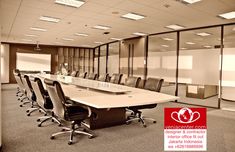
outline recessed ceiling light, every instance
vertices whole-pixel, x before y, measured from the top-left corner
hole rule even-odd
[[[89,45],[80,45],[83,47],[92,47]]]
[[[148,34],[140,32],[136,32],[132,34],[139,36],[144,36]]]
[[[201,1],[202,0],[182,0],[185,2],[191,4]]]
[[[163,47],[169,47],[169,45],[160,45]]]
[[[61,42],[56,42],[58,41],[54,42],[56,44],[64,44]]]
[[[35,27],[31,27],[30,29],[32,30],[45,32],[48,31],[46,29]]]
[[[171,41],[175,39],[164,37],[166,38],[162,38],[163,40],[170,41]]]
[[[97,41],[93,43],[99,44],[103,44],[103,42],[99,42]]]
[[[85,2],[84,1],[76,0],[55,0],[55,3],[69,6],[78,8],[78,7],[82,6]]]
[[[74,41],[74,39],[70,38],[62,38],[63,40],[70,41]]]
[[[41,16],[39,19],[43,21],[51,22],[56,23],[58,23],[60,20],[61,19],[47,16]]]
[[[204,32],[203,32],[199,33],[196,33],[196,35],[204,37],[204,36],[208,36],[212,34]]]
[[[182,50],[186,50],[188,48],[179,48]]]
[[[126,14],[121,16],[121,17],[133,20],[139,20],[145,18],[145,16],[134,13],[128,13]]]
[[[233,12],[223,13],[225,14],[220,14],[219,16],[226,19],[234,19],[235,17],[235,11],[231,11]]]
[[[174,24],[166,26],[166,28],[172,29],[175,30],[183,29],[184,27],[180,25]]]
[[[118,40],[119,41],[123,39],[119,38],[109,38],[112,40]]]
[[[81,33],[75,33],[76,36],[82,36],[87,37],[88,35],[89,34]]]
[[[212,48],[213,47],[209,45],[206,45],[202,47],[208,48]]]
[[[31,41],[33,40],[29,39],[22,39],[22,41],[32,42]]]
[[[25,36],[30,37],[38,37],[38,35],[29,34],[25,34]]]
[[[101,25],[95,25],[97,26],[93,26],[93,28],[103,30],[107,30],[111,28],[112,27]]]
[[[192,45],[196,43],[193,42],[186,42],[186,44]]]

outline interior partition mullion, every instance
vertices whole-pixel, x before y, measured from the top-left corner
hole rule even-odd
[[[100,69],[100,45],[98,48],[98,68],[97,72],[98,70],[98,75],[100,75],[100,71],[99,73]]]
[[[107,75],[108,71],[108,63],[109,49],[109,44],[107,44],[106,49],[106,68],[105,72]]]
[[[148,79],[147,78],[148,71],[147,67],[148,61],[147,63],[148,59],[148,48],[149,36],[146,36],[145,40],[145,44],[144,57],[144,80]]]
[[[219,93],[218,104],[218,108],[221,108],[222,92],[222,77],[223,71],[222,73],[223,69],[223,55],[224,41],[223,43],[224,35],[224,27],[222,24],[221,29],[221,38],[220,53],[220,62],[221,60],[220,65],[220,75],[219,79],[220,79],[219,83],[220,81],[219,86],[220,90]]]
[[[177,34],[177,38],[176,51],[176,80],[175,85],[176,83],[175,90],[175,96],[178,96],[178,82],[179,68],[178,69],[179,65],[179,55],[180,41],[180,33],[178,30]]]

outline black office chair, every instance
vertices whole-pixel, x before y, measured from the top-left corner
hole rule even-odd
[[[26,95],[28,99],[31,104],[31,108],[30,108],[26,110],[27,114],[27,116],[30,116],[31,113],[37,111],[38,109],[38,105],[36,103],[36,97],[32,87],[31,83],[29,79],[29,76],[28,75],[24,75],[22,79],[22,81],[25,87],[26,93]],[[19,105],[22,107],[23,105],[24,104]]]
[[[126,124],[128,124],[133,121],[136,120],[140,121],[141,123],[142,121],[143,126],[146,127],[147,127],[144,120],[150,120],[154,122],[152,123],[156,123],[156,120],[152,119],[153,118],[148,118],[143,116],[141,111],[139,110],[144,109],[151,109],[156,107],[158,105],[156,104],[149,104],[151,105],[146,105],[138,106],[128,107],[129,111],[130,110],[134,112],[129,116],[127,122],[126,120]],[[160,92],[162,84],[164,81],[164,79],[150,78],[148,78],[145,84],[144,89],[152,91]]]
[[[79,71],[72,71],[72,73],[70,75],[73,77],[77,77],[77,76],[79,73]]]
[[[70,100],[69,100],[66,98],[59,82],[48,79],[45,79],[44,81],[46,85],[49,95],[53,103],[53,111],[56,116],[60,119],[64,119],[63,120],[72,122],[71,124],[71,128],[67,128],[63,127],[63,130],[60,132],[53,134],[52,133],[51,139],[53,139],[56,137],[55,136],[66,133],[70,133],[70,138],[68,143],[69,145],[73,143],[73,139],[74,133],[82,134],[86,135],[90,138],[92,138],[95,136],[87,132],[78,130],[81,126],[82,121],[86,119],[91,116],[91,112],[90,108],[86,106],[82,106],[81,104],[71,104],[75,102]],[[75,128],[76,124],[79,127]]]
[[[78,77],[81,78],[86,78],[87,72],[81,72],[83,73],[79,73]]]
[[[92,80],[96,80],[97,76],[97,74],[92,73],[88,73],[90,74],[87,74],[86,78]]]
[[[49,96],[47,91],[45,90],[41,81],[42,80],[36,77],[30,77],[30,81],[34,92],[36,96],[36,101],[38,105],[38,109],[39,111],[44,113],[46,115],[42,117],[39,117],[37,120],[38,122],[41,121],[38,125],[38,127],[41,127],[42,124],[47,121],[50,120],[57,122],[60,126],[61,124],[61,123],[54,115],[52,111],[53,107],[52,101],[51,100]]]
[[[119,84],[120,84],[123,74],[113,74],[110,79],[110,83]]]
[[[29,103],[28,99],[26,95],[26,91],[23,83],[21,78],[21,74],[19,73],[13,72],[15,79],[18,85],[18,93],[17,91],[16,95],[21,102],[23,102],[22,105]]]
[[[97,78],[98,81],[107,82],[109,81],[109,74],[103,74],[99,75],[98,80]]]
[[[134,88],[138,87],[139,83],[141,79],[140,77],[128,77],[125,82],[124,85],[131,87],[136,87]]]

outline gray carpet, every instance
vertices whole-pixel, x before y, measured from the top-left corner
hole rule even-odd
[[[72,151],[89,152],[162,152],[164,143],[163,134],[164,112],[163,114],[164,107],[184,107],[184,105],[173,103],[168,103],[159,105],[158,108],[144,111],[144,114],[157,120],[157,124],[147,123],[148,127],[144,129],[139,123],[133,123],[129,125],[125,125],[101,129],[95,130],[94,131],[97,137],[93,139],[88,139],[87,137],[79,135],[75,137],[75,144],[68,146],[67,143],[69,137],[65,135],[59,137],[54,140],[50,140],[50,134],[60,131],[59,127],[51,122],[45,123],[42,128],[37,127],[36,118],[42,115],[36,112],[32,116],[28,117],[25,112],[27,107],[20,108],[17,100],[15,96],[16,89],[8,89],[10,88],[2,90],[2,112],[2,120],[3,126],[2,130],[3,134],[3,152],[68,152]],[[209,152],[232,152],[235,148],[235,112],[224,111],[213,109],[208,109],[208,141],[207,143]]]

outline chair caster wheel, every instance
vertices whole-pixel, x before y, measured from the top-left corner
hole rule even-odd
[[[140,120],[137,121],[140,122]]]
[[[52,122],[55,122],[53,121],[55,120],[51,119]]]
[[[57,125],[60,127],[63,125],[61,124]]]
[[[52,140],[56,138],[53,136],[50,137],[51,141]]]
[[[26,110],[27,114],[29,111],[30,110]]]
[[[41,110],[38,111],[41,112]]]
[[[41,127],[41,124],[38,124],[38,127]]]
[[[153,123],[156,123],[156,121],[153,121]]]
[[[44,114],[44,116],[47,116],[47,114]]]
[[[27,116],[30,116],[30,113],[28,113]]]
[[[91,139],[95,137],[94,136],[90,136],[87,138]]]
[[[63,131],[67,131],[64,129],[60,130]]]
[[[146,126],[148,125],[143,125],[144,128],[148,127]]]
[[[37,119],[37,122],[40,122],[40,119]]]
[[[68,145],[71,145],[73,143],[70,141],[69,140]]]
[[[20,105],[20,107],[23,107],[23,105]]]

